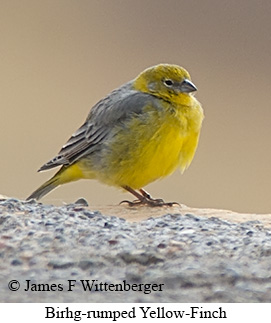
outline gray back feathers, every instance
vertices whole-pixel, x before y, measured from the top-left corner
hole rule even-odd
[[[132,80],[119,88],[113,91],[97,103],[95,105],[90,111],[85,122],[70,138],[60,151],[57,156],[48,162],[39,169],[40,171],[63,165],[70,165],[79,159],[100,149],[103,144],[110,135],[113,129],[137,115],[141,115],[143,111],[143,107],[149,104],[157,105],[154,103],[158,99],[147,93],[136,91],[132,89]]]

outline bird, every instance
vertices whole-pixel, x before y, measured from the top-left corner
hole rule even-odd
[[[166,205],[172,206],[174,202],[165,203],[163,199],[154,199],[143,187],[148,184],[171,174],[178,168],[183,172],[190,164],[193,158],[197,147],[204,116],[203,108],[194,95],[196,88],[187,70],[179,65],[171,64],[158,64],[144,70],[134,79],[114,90],[94,105],[90,111],[84,123],[69,139],[56,156],[43,165],[38,171],[42,171],[61,166],[54,176],[47,181],[32,193],[26,200],[38,200],[55,188],[63,184],[82,179],[94,179],[105,184],[119,188],[132,194],[137,199],[133,201],[122,201],[132,205],[162,206]]]

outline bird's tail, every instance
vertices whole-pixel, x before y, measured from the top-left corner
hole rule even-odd
[[[61,184],[59,179],[58,172],[57,174],[43,184],[30,195],[26,200],[30,200],[33,199],[38,200],[42,198],[43,196],[47,194]]]
[[[42,198],[45,195],[60,185],[66,183],[73,181],[75,181],[81,178],[85,178],[85,177],[79,165],[75,163],[75,164],[67,166],[62,166],[62,167],[52,178],[47,181],[31,194],[26,200],[30,200],[33,199],[38,200]]]

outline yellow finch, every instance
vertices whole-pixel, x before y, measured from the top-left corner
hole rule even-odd
[[[179,65],[161,64],[146,69],[133,80],[116,89],[101,100],[91,109],[84,124],[76,131],[62,148],[57,156],[41,167],[39,171],[62,166],[56,174],[30,195],[28,199],[39,199],[53,189],[62,184],[81,179],[96,179],[103,183],[127,190],[137,198],[137,202],[131,202],[130,204],[139,203],[153,206],[172,205],[172,203],[165,203],[160,199],[153,199],[142,187],[158,179],[168,175],[178,168],[184,171],[192,161],[198,142],[201,127],[204,115],[200,104],[192,94],[198,89],[191,81],[189,73]]]

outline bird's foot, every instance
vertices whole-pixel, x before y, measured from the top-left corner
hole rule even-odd
[[[156,199],[152,198],[150,194],[144,190],[142,189],[139,190],[140,193],[137,192],[129,187],[124,187],[124,188],[135,196],[137,197],[137,199],[133,201],[125,200],[120,202],[120,204],[122,204],[127,203],[130,207],[134,206],[138,206],[143,205],[141,206],[159,207],[166,206],[173,207],[171,206],[176,205],[180,206],[180,204],[176,202],[164,202],[164,200],[162,199]]]
[[[144,206],[155,207],[159,207],[166,206],[171,207],[175,205],[177,205],[179,206],[180,204],[176,202],[165,202],[161,199],[150,199],[152,200],[144,199],[139,199],[141,200],[136,200],[132,201],[126,200],[121,201],[120,204],[122,204],[127,203],[129,207],[138,206]]]
[[[142,206],[157,207],[161,207],[166,206],[171,207],[175,205],[181,206],[180,205],[180,204],[176,202],[164,202],[164,200],[162,199],[156,199],[149,197],[149,198],[145,196],[141,196],[140,198],[133,201],[125,200],[120,202],[120,204],[122,204],[127,203],[129,207],[138,206]]]
[[[164,202],[164,200],[160,198],[159,199],[155,199],[151,197],[151,196],[148,192],[143,189],[140,189],[140,192],[145,199],[147,199],[147,203],[150,203],[152,207],[153,206],[171,206],[176,205],[180,206],[180,204],[176,202]]]

